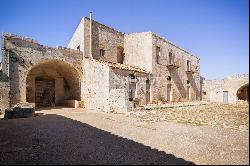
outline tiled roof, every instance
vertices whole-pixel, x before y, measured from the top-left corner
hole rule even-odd
[[[111,62],[110,61],[100,60],[93,59],[93,60],[98,62],[99,63],[104,64],[112,68],[124,70],[135,71],[137,72],[149,74],[150,72],[145,69],[144,69],[137,67],[123,64]]]

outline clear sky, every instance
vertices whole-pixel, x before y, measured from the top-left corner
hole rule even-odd
[[[134,32],[151,31],[156,33],[194,54],[200,58],[201,75],[207,79],[223,78],[235,74],[240,74],[249,73],[249,0],[0,0],[0,32],[9,32],[25,36],[36,39],[39,43],[54,47],[58,45],[63,46],[67,45],[81,18],[88,15],[88,11],[93,11],[93,18],[98,21],[104,24],[126,33]]]

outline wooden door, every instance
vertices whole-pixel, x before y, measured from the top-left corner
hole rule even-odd
[[[43,79],[36,79],[35,84],[36,93],[35,94],[35,100],[36,106],[38,106],[51,107],[55,105],[55,80]]]

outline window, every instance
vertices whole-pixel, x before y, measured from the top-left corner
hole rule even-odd
[[[124,48],[120,46],[118,46],[117,49],[117,62],[121,64],[123,64],[124,58]]]
[[[135,79],[135,75],[133,74],[129,74],[129,78],[131,79]]]
[[[191,83],[189,82],[191,81],[187,80],[187,84]]]
[[[169,52],[169,64],[173,64],[174,62],[174,57],[172,52]]]
[[[156,46],[156,63],[159,64],[160,51],[160,47]]]
[[[78,45],[77,48],[78,51],[80,51],[80,45]]]
[[[129,101],[133,101],[135,98],[136,84],[137,83],[129,83]]]
[[[100,49],[100,56],[103,57],[105,56],[105,50],[104,49]]]
[[[167,76],[167,80],[170,81],[171,81],[171,76]]]
[[[191,71],[191,61],[187,60],[187,71]]]

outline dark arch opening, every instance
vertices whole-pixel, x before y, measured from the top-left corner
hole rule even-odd
[[[44,62],[40,63],[34,67],[28,72],[26,80],[26,101],[30,103],[35,103],[36,107],[42,106],[47,107],[59,106],[63,106],[69,101],[74,100],[81,101],[80,76],[76,69],[70,65],[65,62],[58,60],[49,60]]]
[[[246,84],[244,85],[238,89],[237,94],[237,96],[238,100],[242,100],[249,101],[249,84]]]

